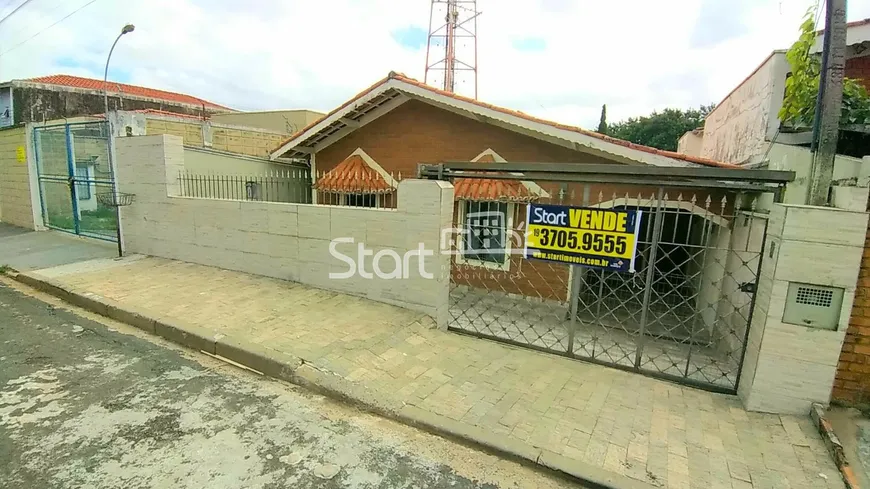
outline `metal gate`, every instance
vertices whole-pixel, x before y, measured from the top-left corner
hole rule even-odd
[[[117,213],[115,208],[104,205],[100,196],[110,194],[114,191],[114,176],[112,170],[109,131],[107,122],[87,122],[35,127],[33,131],[33,146],[35,150],[43,222],[49,228],[110,241],[117,241]]]
[[[452,180],[464,192],[457,196],[454,226],[460,236],[455,241],[451,274],[449,329],[669,379],[719,392],[736,392],[748,336],[767,223],[766,209],[778,194],[782,183],[794,177],[787,172],[681,168],[642,168],[611,165],[467,164],[421,165],[421,175]],[[598,270],[523,258],[525,208],[530,202],[643,211],[634,273]],[[485,196],[467,192],[468,188],[489,188]],[[652,172],[639,180],[637,173]]]

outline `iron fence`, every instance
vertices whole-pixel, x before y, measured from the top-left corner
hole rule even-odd
[[[766,209],[778,193],[780,175],[758,175],[772,180],[773,185],[750,181],[753,172],[728,170],[723,174],[738,181],[705,181],[686,169],[677,169],[670,178],[654,175],[645,182],[632,173],[625,176],[601,172],[569,178],[564,174],[537,175],[526,166],[512,165],[509,175],[493,164],[494,173],[456,172],[446,163],[428,176],[451,179],[458,188],[472,187],[464,179],[498,179],[510,193],[456,201],[454,227],[461,237],[454,239],[448,326],[452,330],[660,377],[717,391],[733,393],[737,388],[750,328],[756,282],[761,264],[767,221]],[[594,269],[523,257],[526,208],[529,204],[511,197],[526,194],[533,203],[641,211],[634,272]],[[715,173],[700,168],[700,175]]]
[[[178,177],[182,196],[219,199],[310,204],[312,200],[311,180],[309,170],[305,168],[284,169],[260,175],[195,174],[188,172],[181,172]]]

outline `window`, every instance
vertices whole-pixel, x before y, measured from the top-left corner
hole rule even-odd
[[[86,201],[92,199],[91,190],[91,185],[89,181],[91,173],[88,166],[76,166],[75,170],[76,186],[76,190],[79,201]]]
[[[464,259],[480,262],[485,265],[505,266],[508,262],[510,245],[507,231],[510,225],[512,206],[506,203],[494,202],[464,202],[464,208],[465,216],[464,220],[465,228],[463,232],[464,240],[462,255]]]
[[[350,206],[361,207],[376,207],[377,195],[373,194],[350,194],[346,196],[346,205]]]

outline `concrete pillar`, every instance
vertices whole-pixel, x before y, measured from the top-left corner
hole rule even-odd
[[[748,410],[775,413],[806,414],[813,403],[828,404],[851,311],[866,235],[868,215],[863,211],[784,204],[773,204],[768,230],[745,358],[738,391],[739,396]],[[842,288],[843,295],[834,330],[820,329],[811,324],[798,325],[783,322],[790,283]]]

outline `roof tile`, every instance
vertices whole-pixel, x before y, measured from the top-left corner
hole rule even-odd
[[[367,164],[360,155],[352,154],[333,169],[317,179],[314,188],[321,191],[341,193],[387,193],[395,190],[384,178],[381,174]]]
[[[108,81],[108,88],[111,93],[121,93],[173,102],[202,106],[213,109],[232,111],[233,109],[190,95]],[[102,80],[59,74],[46,76],[27,79],[24,81],[92,90],[103,90],[105,86]]]
[[[488,201],[527,202],[536,200],[539,196],[531,192],[521,181],[481,178],[455,178],[454,183],[454,200]]]

